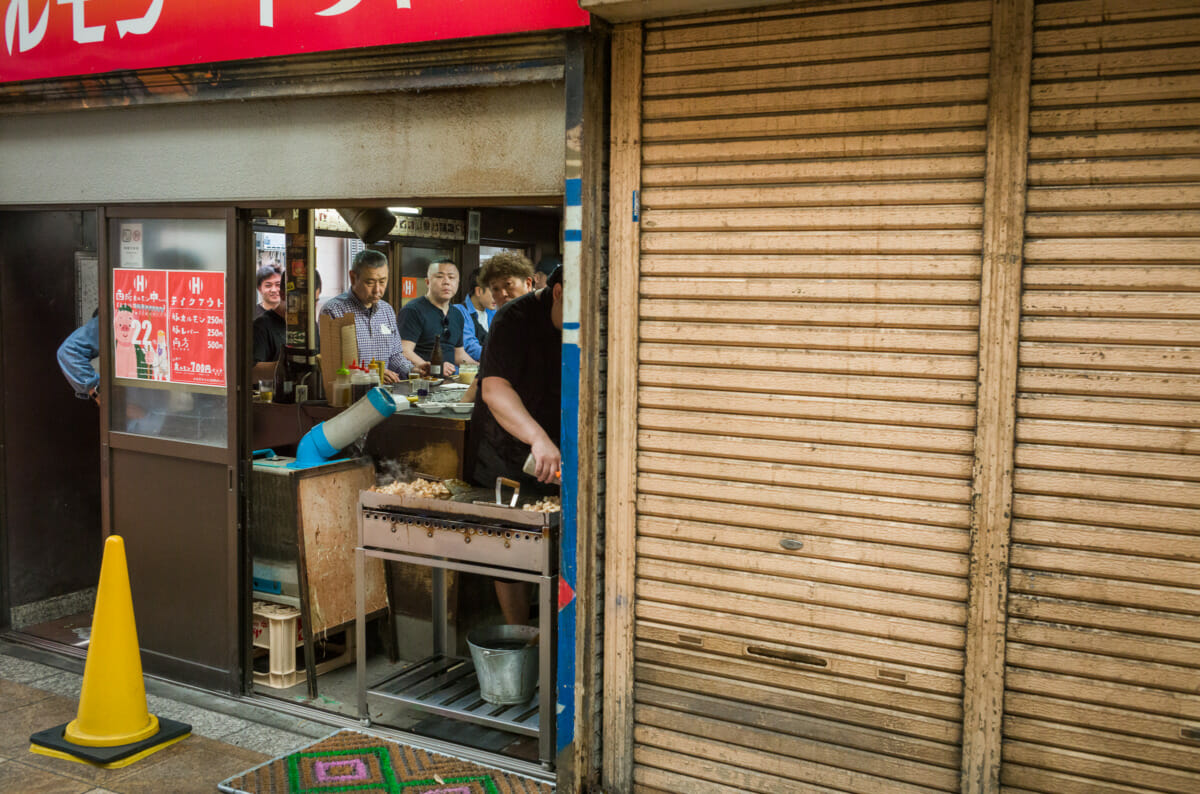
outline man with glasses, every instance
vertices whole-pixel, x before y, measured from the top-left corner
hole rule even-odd
[[[435,343],[441,346],[442,372],[430,372],[431,377],[449,377],[457,373],[457,365],[470,361],[463,347],[463,315],[457,311],[450,311],[451,304],[458,289],[459,275],[457,266],[451,260],[441,260],[430,264],[426,277],[427,295],[408,302],[402,309],[399,318],[401,344],[404,356],[416,367],[428,367]]]

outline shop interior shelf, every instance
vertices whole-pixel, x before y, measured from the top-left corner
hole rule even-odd
[[[368,689],[368,693],[402,703],[420,707],[425,711],[531,736],[537,736],[539,732],[539,698],[537,689],[526,703],[509,706],[491,704],[482,699],[474,665],[471,660],[452,656],[433,655],[408,666]]]

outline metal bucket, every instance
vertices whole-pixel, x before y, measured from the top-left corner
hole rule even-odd
[[[526,703],[536,691],[538,671],[538,644],[529,644],[538,634],[537,627],[518,625],[500,625],[477,628],[468,633],[467,640],[476,671],[483,700],[496,705],[509,705]]]

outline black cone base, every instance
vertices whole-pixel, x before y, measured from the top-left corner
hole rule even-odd
[[[141,741],[120,745],[104,747],[94,747],[75,744],[65,739],[64,733],[67,723],[35,733],[30,738],[31,744],[59,753],[70,755],[82,761],[99,765],[106,765],[114,763],[183,737],[191,732],[191,725],[162,717],[158,717],[159,732]]]

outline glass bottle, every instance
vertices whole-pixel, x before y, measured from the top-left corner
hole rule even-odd
[[[434,342],[434,346],[430,356],[430,378],[435,380],[443,377],[443,370],[442,339],[440,336],[435,338]]]
[[[294,391],[295,380],[287,353],[287,345],[282,345],[280,349],[280,355],[274,371],[274,386],[273,403],[293,404],[295,400]]]

